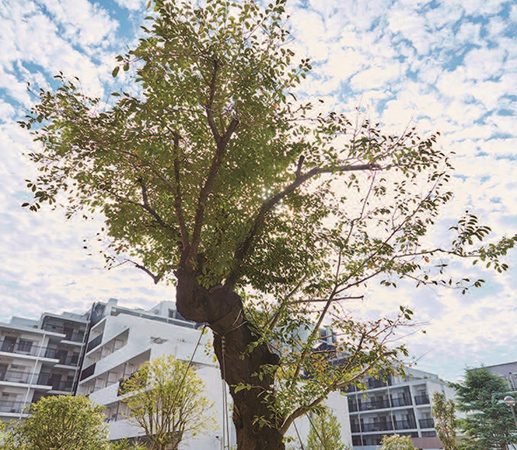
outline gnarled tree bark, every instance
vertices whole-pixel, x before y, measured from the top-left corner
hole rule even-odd
[[[231,287],[221,286],[208,290],[198,284],[195,271],[182,269],[175,272],[178,280],[177,291],[177,309],[184,318],[197,322],[207,323],[214,333],[214,349],[221,368],[221,375],[228,385],[233,399],[233,422],[236,429],[238,450],[284,450],[283,435],[280,431],[281,418],[276,415],[271,407],[272,397],[265,400],[263,394],[267,391],[271,391],[274,381],[274,373],[263,373],[261,380],[256,374],[260,373],[263,365],[277,365],[280,357],[271,351],[264,342],[250,349],[250,345],[256,343],[257,337],[246,319],[241,298]],[[251,385],[251,389],[243,389],[235,393],[235,387],[240,384]],[[262,425],[258,422],[261,417],[270,425]]]

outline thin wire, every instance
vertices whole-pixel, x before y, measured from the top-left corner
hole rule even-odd
[[[183,374],[183,377],[177,390],[176,395],[172,403],[172,405],[174,405],[179,395],[182,388],[182,386],[185,381],[187,375],[192,364],[193,360],[201,341],[203,335],[206,328],[206,324],[204,324],[197,343],[195,347],[187,367]]]
[[[223,442],[225,442],[225,448],[230,449],[229,417],[226,384],[225,355],[225,336],[221,336],[222,360],[222,386],[223,408]]]
[[[293,422],[293,424],[295,429],[296,435],[297,433],[299,444],[300,442],[301,450],[305,450],[302,440],[297,427],[296,422]]]
[[[312,421],[310,413],[306,415],[307,416],[311,425],[312,429],[315,431],[316,435],[320,441],[324,450],[328,450],[326,447],[325,443],[322,438],[317,429],[314,425],[313,421]],[[323,419],[322,422],[323,424]]]

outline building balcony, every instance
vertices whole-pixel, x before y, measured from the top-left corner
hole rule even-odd
[[[84,338],[84,332],[82,331],[75,331],[71,332],[65,332],[65,338],[64,340],[72,342],[81,343],[83,342]]]
[[[1,401],[0,399],[0,414],[4,413],[13,414],[19,414],[23,412],[25,412],[26,407],[29,407],[26,403],[18,401]]]
[[[82,381],[87,378],[93,375],[95,371],[96,364],[94,363],[86,368],[81,372],[80,381]]]
[[[411,398],[412,397],[405,397],[401,398],[393,398],[391,399],[391,403],[393,407],[399,407],[410,406],[412,405]]]
[[[374,423],[367,423],[362,425],[362,432],[369,432],[384,431],[388,431],[393,430],[393,427],[391,423],[385,422],[376,422]]]
[[[38,378],[38,384],[47,386],[51,386],[51,390],[55,391],[66,392],[71,392],[73,387],[73,381],[62,381],[60,375],[53,374],[46,372],[40,374]]]
[[[373,410],[390,408],[391,406],[388,400],[374,400],[367,402],[363,402],[358,405],[355,403],[349,402],[349,412],[365,411],[369,411]]]
[[[427,394],[423,394],[423,395],[416,396],[414,397],[415,403],[416,405],[429,404],[430,404],[429,396]]]
[[[58,364],[62,365],[71,366],[77,367],[79,362],[79,355],[57,355],[59,362]]]
[[[92,350],[101,344],[103,336],[103,334],[101,334],[95,338],[88,343],[86,352],[88,352]]]
[[[373,389],[391,386],[391,379],[390,379],[386,382],[382,380],[374,379],[368,379],[367,384],[366,382],[367,388],[368,389]]]
[[[0,372],[0,381],[3,382],[19,383],[28,384],[32,375],[31,372],[7,370],[7,371]]]
[[[394,429],[397,430],[402,430],[415,429],[417,428],[416,423],[412,420],[395,420],[394,423]]]
[[[8,341],[4,341],[0,343],[0,352],[3,352],[21,355],[25,355],[46,358],[56,359],[57,350],[56,349],[34,345],[30,342],[26,342],[14,343]]]
[[[429,418],[425,419],[420,419],[419,422],[420,428],[424,428],[422,429],[429,428],[434,428],[434,421],[432,418]]]
[[[36,386],[50,386],[50,383],[45,382],[45,376],[49,374],[45,373],[41,373],[37,376],[29,371],[20,371],[8,370],[6,371],[0,372],[0,382],[16,383],[23,384],[32,384]]]

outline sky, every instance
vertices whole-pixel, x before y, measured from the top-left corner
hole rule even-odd
[[[466,210],[473,211],[500,236],[517,232],[517,3],[503,0],[287,0],[293,39],[291,44],[299,55],[311,57],[314,70],[300,88],[305,94],[325,99],[326,105],[353,114],[358,107],[387,129],[401,132],[410,123],[422,133],[438,131],[442,134],[438,144],[446,151],[456,152],[451,161],[457,170],[451,184],[456,197],[443,213],[444,225]],[[146,11],[145,0],[0,0],[0,289],[0,321],[8,321],[12,315],[36,318],[44,311],[85,311],[92,302],[116,298],[125,306],[149,308],[160,301],[174,298],[174,288],[155,284],[143,272],[127,267],[106,271],[100,258],[83,247],[100,227],[99,221],[66,220],[62,211],[43,210],[33,214],[20,206],[31,199],[24,180],[34,178],[35,171],[24,154],[34,149],[28,134],[17,125],[35,100],[26,85],[46,87],[57,72],[80,77],[83,90],[105,99],[116,82],[111,76],[116,56],[133,46]],[[508,259],[512,267],[505,275],[485,274],[486,286],[462,297],[458,291],[426,288],[417,290],[405,285],[396,290],[371,289],[361,306],[374,315],[396,310],[401,303],[412,307],[426,334],[419,332],[405,339],[421,370],[432,371],[451,381],[460,377],[466,367],[495,364],[517,360],[516,342],[517,252],[513,250]],[[482,275],[478,268],[458,267],[467,275]]]

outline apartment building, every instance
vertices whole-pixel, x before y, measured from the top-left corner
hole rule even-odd
[[[30,320],[14,316],[9,323],[0,323],[0,420],[5,421],[22,418],[26,416],[29,405],[44,396],[50,395],[71,394],[78,379],[80,360],[83,346],[87,321],[85,316],[68,313],[57,315],[44,313],[39,320]]]
[[[136,439],[144,436],[144,431],[128,418],[129,412],[118,396],[120,384],[135,372],[146,362],[164,355],[172,354],[181,361],[190,361],[207,387],[207,395],[215,404],[213,411],[217,423],[216,430],[191,442],[184,442],[181,448],[216,449],[221,447],[222,425],[223,415],[216,413],[222,411],[222,384],[218,367],[209,348],[210,334],[202,334],[200,325],[183,319],[176,310],[174,302],[164,301],[149,310],[122,308],[114,298],[105,303],[96,303],[92,309],[90,326],[82,368],[78,384],[77,394],[89,396],[92,401],[105,406],[110,440],[126,439]]]
[[[222,382],[218,365],[210,345],[212,338],[211,332],[203,334],[201,325],[185,320],[176,310],[174,302],[164,301],[148,310],[121,307],[114,298],[105,303],[94,303],[89,311],[82,314],[63,313],[59,315],[45,312],[38,321],[14,317],[9,324],[0,324],[0,421],[24,418],[30,404],[47,395],[72,394],[89,396],[92,401],[105,407],[106,422],[109,426],[109,440],[143,438],[144,431],[128,418],[129,412],[118,396],[119,386],[146,362],[158,357],[171,354],[182,361],[190,361],[206,385],[206,395],[214,404],[213,413],[217,426],[207,434],[191,441],[182,442],[182,449],[210,450],[227,448],[223,440],[223,421],[228,419],[230,446],[236,445],[235,434],[231,420],[231,404],[228,408],[228,414],[224,414],[223,389],[231,402],[226,384]],[[343,442],[352,443],[346,398],[340,393],[332,393],[326,404],[332,409],[340,424]],[[289,435],[305,444],[310,428],[310,421],[306,416],[297,420]]]
[[[494,374],[498,375],[505,379],[508,384],[508,391],[517,391],[517,361],[513,361],[515,362],[511,362],[494,365],[488,366],[482,366],[487,369]]]
[[[432,395],[437,391],[445,394],[446,398],[454,398],[454,392],[447,384],[436,375],[414,369],[406,369],[406,377],[398,376],[391,376],[385,381],[369,377],[365,380],[366,390],[359,390],[353,386],[347,392],[353,448],[359,450],[373,450],[379,445],[384,435],[395,434],[411,437],[416,448],[423,449],[441,449],[442,445],[437,437],[432,414]]]

